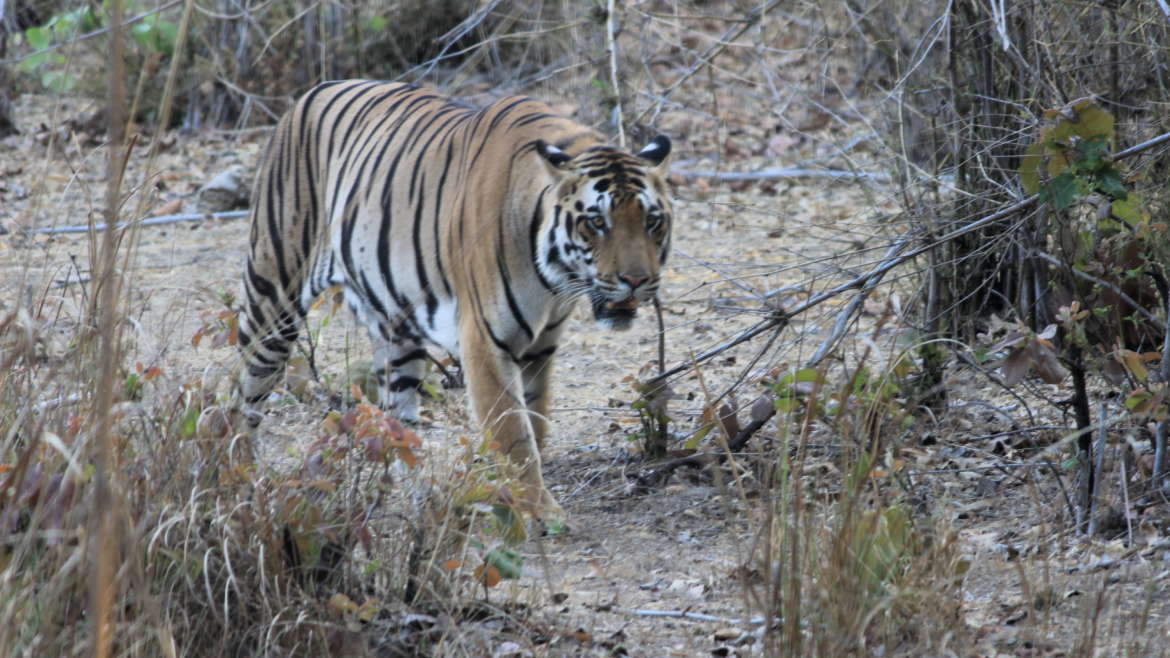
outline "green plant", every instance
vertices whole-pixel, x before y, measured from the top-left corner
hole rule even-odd
[[[91,5],[54,14],[42,25],[27,28],[22,34],[23,41],[33,52],[18,64],[18,71],[36,76],[41,86],[49,90],[61,93],[75,91],[80,80],[76,71],[70,68],[67,56],[60,47],[75,42],[79,36],[98,30],[107,24],[106,11],[96,11]],[[129,31],[138,54],[144,57],[154,54],[169,57],[173,55],[179,26],[159,13],[154,13],[144,17],[130,27]]]
[[[19,63],[18,70],[32,74],[38,74],[40,84],[47,89],[59,92],[71,91],[76,85],[76,78],[63,70],[67,62],[65,55],[58,50],[47,50],[54,46],[69,42],[82,33],[99,28],[104,21],[89,6],[53,15],[44,25],[28,28],[23,33],[24,42],[35,52]]]
[[[640,431],[631,436],[631,440],[640,441],[644,454],[651,459],[659,459],[665,456],[668,449],[670,416],[668,412],[668,403],[675,396],[668,382],[643,382],[631,376],[626,379],[638,396],[631,404],[631,408],[637,411],[641,427]]]

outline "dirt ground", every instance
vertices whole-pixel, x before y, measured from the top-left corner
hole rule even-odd
[[[572,518],[570,534],[524,544],[526,575],[489,593],[492,602],[530,605],[531,619],[564,634],[532,651],[549,655],[759,655],[762,651],[737,572],[749,564],[757,530],[753,504],[710,477],[682,470],[654,493],[636,494],[631,480],[645,465],[630,437],[637,423],[629,378],[655,362],[657,347],[655,319],[646,311],[629,333],[600,331],[580,310],[559,354],[545,478]],[[1011,467],[1020,451],[1059,439],[1062,431],[993,436],[1028,426],[1066,427],[1071,423],[1042,398],[1061,399],[1068,391],[1036,383],[1021,402],[968,372],[955,370],[949,383],[950,409],[935,421],[921,420],[904,451],[931,512],[951,522],[972,565],[963,587],[962,616],[970,635],[957,655],[1062,655],[1074,645],[1101,592],[1111,602],[1101,635],[1118,643],[1132,633],[1147,604],[1150,610],[1144,631],[1170,641],[1170,543],[1164,505],[1122,521],[1112,537],[1088,539],[1067,531],[1061,485],[1040,469]],[[677,180],[675,250],[662,289],[668,361],[674,363],[719,344],[759,319],[757,294],[793,285],[793,293],[773,298],[784,304],[854,276],[895,231],[880,222],[898,208],[889,190],[877,186],[798,179],[735,189],[714,182]],[[25,96],[17,101],[26,131],[0,144],[0,309],[28,299],[47,298],[66,322],[87,296],[89,249],[85,234],[27,235],[24,230],[82,224],[102,206],[104,157],[77,128],[65,143],[50,147],[33,116],[82,117],[89,109],[84,103]],[[232,348],[190,345],[204,312],[217,309],[217,295],[236,290],[249,235],[245,220],[190,222],[144,229],[130,271],[133,361],[159,366],[171,378],[217,375],[233,365]],[[752,363],[762,339],[724,353],[695,375],[678,379],[671,411],[680,434],[695,428],[705,400],[744,375],[748,381],[774,367],[801,364],[818,345],[839,306],[831,302],[786,331],[761,360]],[[267,135],[257,133],[178,136],[159,157],[161,176],[151,183],[147,207],[168,212],[190,204],[199,185],[235,164],[251,172]],[[304,446],[324,409],[288,398],[270,413],[257,438],[266,459],[277,466]],[[472,434],[457,390],[447,403],[431,406],[435,422],[421,431],[425,468],[439,470],[454,436]],[[349,360],[369,353],[365,338],[344,312],[322,329],[317,365],[336,382]],[[911,303],[912,289],[896,282],[873,295],[872,308],[850,339],[859,349],[871,345],[889,359],[907,328],[894,323],[875,333],[874,316],[885,308]],[[666,120],[680,134],[676,167],[758,169],[776,155],[744,148],[718,162],[685,135],[686,116]],[[528,640],[504,634],[484,637],[485,654],[522,655]],[[774,145],[794,160],[814,158],[822,145]],[[1120,443],[1109,452],[1112,464],[1125,447]],[[309,327],[321,327],[323,314],[311,317]],[[729,140],[765,139],[748,133]]]

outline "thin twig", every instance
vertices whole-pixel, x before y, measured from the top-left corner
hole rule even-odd
[[[721,617],[679,610],[658,610],[634,609],[614,606],[610,609],[623,613],[646,617],[661,617],[680,618],[698,621],[723,623],[734,626],[739,625],[763,625],[767,620],[763,617],[754,617],[749,619]]]
[[[1070,519],[1075,519],[1076,514],[1075,507],[1072,502],[1070,494],[1064,484],[1063,479],[1051,460],[1045,459],[1042,463],[1047,466],[1049,470],[1053,475],[1057,482],[1063,496]]]
[[[854,294],[853,298],[838,314],[833,329],[806,364],[804,368],[815,368],[830,352],[844,334],[864,301],[881,280],[881,277],[874,277],[867,282]],[[893,258],[902,247],[902,244],[894,244],[883,259]]]
[[[1106,402],[1101,402],[1099,406],[1098,423],[1098,437],[1095,458],[1095,474],[1090,479],[1091,483],[1089,513],[1087,533],[1090,537],[1096,535],[1098,524],[1098,498],[1101,476],[1103,472],[1103,457],[1107,434],[1106,429],[1107,411]]]
[[[1170,382],[1170,286],[1161,270],[1156,266],[1149,269],[1149,274],[1153,280],[1162,300],[1163,308],[1168,321],[1164,329],[1164,338],[1159,371],[1162,382]],[[1166,452],[1167,436],[1170,431],[1170,420],[1163,419],[1156,424],[1154,462],[1152,472],[1152,483],[1155,488],[1163,486],[1166,472]]]
[[[167,215],[144,219],[138,222],[121,222],[115,228],[119,230],[133,224],[144,226],[154,226],[193,221],[222,220],[235,219],[247,216],[248,210],[207,213],[181,214]],[[93,226],[74,226],[31,229],[22,232],[27,235],[42,234],[64,234],[87,233],[91,230],[102,231],[106,230],[106,224],[97,224]]]
[[[687,178],[706,178],[723,181],[781,180],[786,179],[824,179],[854,181],[863,180],[878,182],[888,182],[893,179],[889,174],[869,172],[858,172],[842,170],[827,170],[803,168],[782,167],[766,169],[754,172],[727,172],[675,169],[670,172]]]
[[[617,33],[619,29],[616,14],[616,0],[607,0],[606,36],[609,59],[609,70],[614,98],[614,109],[616,116],[616,123],[618,138],[618,147],[626,149],[625,122],[618,68]]]

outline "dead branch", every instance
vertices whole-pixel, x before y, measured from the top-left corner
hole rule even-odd
[[[732,625],[741,625],[748,624],[756,626],[765,624],[767,620],[763,617],[755,617],[748,619],[722,617],[680,610],[661,610],[633,609],[616,606],[612,610],[637,616],[648,617],[657,617],[680,618],[697,621],[716,622]]]
[[[137,224],[141,226],[154,226],[193,221],[224,220],[241,218],[247,215],[247,210],[209,213],[200,213],[167,215],[144,219],[139,222],[120,222],[115,228],[119,230],[133,224]],[[81,226],[53,227],[48,228],[30,229],[23,231],[25,235],[48,234],[65,234],[86,233],[91,230],[103,232],[106,228],[106,224],[97,224],[91,227],[87,225]]]
[[[653,469],[640,474],[637,478],[637,489],[642,492],[648,491],[662,483],[667,477],[677,469],[683,467],[699,468],[708,465],[721,463],[730,455],[741,451],[753,435],[775,415],[776,411],[773,405],[767,414],[755,418],[744,427],[740,429],[728,444],[726,450],[721,453],[700,453],[668,461]]]
[[[672,173],[688,178],[706,178],[723,181],[783,180],[788,179],[803,179],[807,178],[852,181],[860,181],[888,182],[892,179],[888,174],[869,172],[858,172],[839,170],[828,170],[801,168],[771,168],[753,172],[726,172],[682,170],[672,170]]]
[[[805,365],[805,368],[815,368],[831,351],[844,334],[864,301],[876,286],[880,283],[881,277],[875,277],[862,286],[854,295],[852,300],[839,312],[832,331]],[[885,256],[885,260],[895,257],[897,252],[904,246],[901,242],[892,246]]]
[[[618,20],[616,14],[616,0],[608,0],[607,5],[606,26],[606,36],[609,64],[609,70],[615,101],[614,110],[616,114],[616,124],[618,136],[618,147],[625,149],[626,145],[625,122],[618,66],[619,55],[617,47]]]

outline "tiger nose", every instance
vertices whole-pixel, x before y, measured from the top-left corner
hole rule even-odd
[[[618,278],[629,286],[631,290],[635,290],[643,283],[649,279],[649,275],[623,273],[618,275]]]

